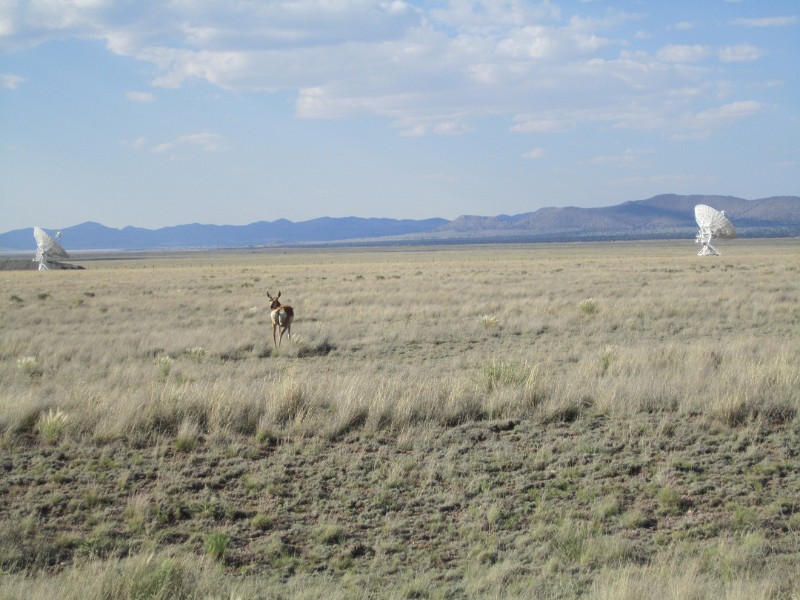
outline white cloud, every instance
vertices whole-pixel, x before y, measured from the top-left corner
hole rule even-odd
[[[689,184],[694,185],[704,183],[710,183],[714,182],[713,176],[690,174],[675,174],[663,173],[646,176],[638,176],[622,178],[616,181],[621,185],[628,186],[644,184],[654,184],[663,187],[671,185],[684,185]]]
[[[748,27],[779,27],[795,25],[798,21],[798,17],[795,15],[790,16],[767,17],[761,18],[740,18],[732,21],[733,24]]]
[[[404,137],[420,137],[424,136],[426,132],[426,127],[420,124],[418,124],[411,127],[402,129],[400,135]]]
[[[761,110],[763,106],[760,102],[754,101],[739,101],[737,102],[729,103],[719,107],[711,109],[698,113],[697,118],[701,121],[709,121],[734,119],[738,119],[755,114]]]
[[[720,127],[739,120],[756,115],[763,109],[763,104],[757,101],[748,100],[734,102],[695,113],[684,115],[680,122],[680,130],[672,135],[672,139],[681,140],[698,139],[708,137],[712,131]]]
[[[453,121],[445,122],[439,123],[434,127],[433,131],[438,134],[445,135],[460,135],[472,131],[472,127],[463,123]]]
[[[666,45],[658,51],[658,58],[663,61],[675,63],[697,62],[709,56],[711,51],[708,46],[700,45]]]
[[[167,154],[172,152],[181,147],[196,147],[207,152],[220,152],[227,151],[228,147],[224,144],[222,136],[218,134],[208,133],[205,132],[181,136],[171,141],[161,143],[149,148],[151,152],[159,154]],[[146,138],[140,138],[134,142],[127,144],[128,146],[140,148],[146,145]]]
[[[518,123],[510,128],[511,131],[522,133],[559,133],[569,131],[575,129],[577,121],[573,118],[548,116],[528,115],[518,115],[516,119]]]
[[[155,97],[152,93],[131,91],[126,94],[126,96],[130,101],[138,103],[152,103],[155,101]]]
[[[136,149],[141,149],[146,147],[148,143],[147,138],[142,136],[133,140],[122,140],[121,143],[123,146]]]
[[[523,154],[522,157],[528,159],[537,159],[542,158],[545,154],[544,149],[540,147],[536,147],[538,148],[534,148],[528,152]]]
[[[464,134],[474,130],[473,122],[483,116],[508,115],[511,130],[520,133],[563,133],[596,122],[619,128],[659,130],[686,126],[685,114],[695,114],[702,96],[684,91],[702,89],[709,96],[724,99],[732,84],[716,79],[710,67],[699,63],[716,54],[724,63],[757,60],[762,51],[746,43],[716,49],[705,44],[667,45],[654,53],[645,40],[651,35],[628,25],[646,17],[609,9],[596,16],[565,14],[555,4],[525,0],[445,0],[432,6],[396,0],[279,0],[261,3],[170,2],[118,4],[96,0],[73,2],[42,0],[25,4],[9,14],[11,39],[0,39],[0,49],[71,36],[102,40],[110,51],[152,66],[151,86],[174,89],[199,80],[225,90],[261,92],[292,92],[298,118],[343,118],[358,114],[379,115],[404,136]],[[171,152],[178,146],[216,147],[180,139],[153,146],[153,152]],[[155,95],[134,90],[126,95],[132,102],[154,102]]]
[[[187,145],[196,146],[205,151],[216,152],[224,151],[228,148],[222,142],[222,136],[218,134],[208,133],[198,133],[178,137],[174,142],[175,145]]]
[[[510,35],[498,43],[497,48],[500,54],[516,59],[524,58],[533,59],[541,59],[553,54],[556,50],[557,42],[544,27],[537,26],[522,28],[512,31]]]
[[[172,151],[176,146],[176,144],[172,142],[163,143],[153,147],[151,150],[154,153],[165,154]]]
[[[719,49],[719,57],[722,62],[746,62],[758,60],[763,56],[763,52],[758,48],[749,44],[739,44],[741,45],[729,46]]]
[[[604,155],[595,157],[589,161],[591,164],[598,165],[621,166],[631,166],[640,163],[640,159],[642,155],[650,153],[650,151],[641,149],[631,148],[627,148],[622,154],[614,155]]]
[[[19,86],[21,84],[27,80],[23,77],[11,74],[0,74],[0,88],[11,90],[16,90]]]

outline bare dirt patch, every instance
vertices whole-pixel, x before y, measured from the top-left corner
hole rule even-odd
[[[227,571],[283,580],[301,573],[360,578],[375,582],[422,573],[455,595],[467,592],[460,581],[474,565],[513,561],[521,576],[539,580],[550,594],[559,579],[547,577],[550,570],[568,569],[578,588],[587,590],[597,569],[616,563],[646,564],[666,546],[745,534],[762,536],[770,551],[759,559],[762,568],[793,564],[799,550],[797,541],[800,437],[796,428],[772,428],[755,424],[739,429],[721,428],[696,417],[655,414],[611,421],[594,415],[545,425],[533,420],[466,423],[452,428],[428,427],[408,435],[347,436],[339,440],[286,440],[277,445],[244,438],[211,442],[202,438],[191,451],[178,451],[171,442],[135,449],[122,444],[94,445],[67,440],[56,447],[21,438],[3,452],[0,491],[0,566],[8,571],[62,570],[88,558],[121,558],[156,544],[204,556],[209,534],[223,534],[229,542],[221,559]]]

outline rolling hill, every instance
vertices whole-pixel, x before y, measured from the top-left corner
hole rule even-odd
[[[756,237],[792,236],[800,234],[800,197],[791,196],[749,200],[727,196],[694,195],[690,196],[660,195],[646,200],[632,201],[609,207],[591,208],[566,207],[558,208],[543,208],[533,212],[513,216],[483,217],[462,216],[439,228],[439,231],[486,236],[490,231],[499,236],[514,236],[554,240],[602,239],[639,239],[692,236],[697,228],[694,217],[694,205],[707,204],[724,211],[733,221],[740,235]]]
[[[159,250],[195,248],[224,248],[323,244],[406,243],[486,241],[563,241],[692,237],[697,230],[693,209],[696,204],[703,203],[725,211],[734,223],[741,237],[779,237],[800,235],[800,196],[782,196],[751,200],[728,196],[667,194],[607,207],[592,208],[552,207],[516,215],[482,216],[465,215],[452,220],[432,218],[423,220],[374,218],[321,218],[299,222],[282,219],[271,222],[262,221],[242,226],[191,224],[161,228],[154,230],[132,227],[115,229],[91,221],[63,229],[64,243],[68,250]],[[27,228],[0,234],[0,252],[35,251],[31,229]]]

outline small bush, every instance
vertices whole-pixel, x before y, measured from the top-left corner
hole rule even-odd
[[[293,336],[293,341],[297,349],[297,355],[299,358],[303,358],[315,356],[326,356],[337,349],[335,345],[326,339],[314,346],[309,345],[304,341],[302,337],[297,336]]]
[[[262,513],[258,513],[253,517],[251,521],[251,525],[254,530],[261,531],[266,531],[272,529],[274,525],[274,518],[269,516]]]
[[[195,449],[198,443],[198,438],[199,430],[198,425],[193,421],[189,419],[183,421],[178,431],[175,442],[176,450],[180,452],[189,452]]]
[[[294,421],[308,409],[309,399],[305,388],[295,378],[293,373],[289,371],[275,388],[267,408],[267,416],[272,423],[284,426]]]
[[[206,536],[205,543],[205,550],[213,559],[222,561],[229,545],[229,538],[226,534],[219,532],[214,532]]]
[[[36,425],[36,429],[39,435],[44,442],[50,444],[54,444],[62,439],[68,419],[66,414],[59,410],[50,409],[47,413],[42,413],[39,418]]]
[[[600,362],[600,375],[603,376],[607,374],[610,371],[613,360],[615,359],[616,353],[615,349],[608,347],[601,353]]]
[[[199,364],[205,362],[207,356],[207,352],[205,348],[200,346],[191,348],[186,352],[190,358]]]
[[[341,525],[333,523],[328,523],[326,524],[319,525],[315,532],[315,537],[319,543],[329,545],[341,544],[344,540],[344,531]]]
[[[171,372],[172,368],[174,364],[174,360],[168,355],[164,355],[157,358],[156,365],[159,371],[161,378],[164,379],[168,378]]]
[[[682,514],[687,509],[687,503],[678,491],[670,487],[664,487],[657,493],[656,498],[658,502],[658,512],[662,515],[674,516]]]
[[[185,597],[191,593],[192,587],[191,583],[192,578],[187,568],[177,560],[167,558],[160,562],[149,560],[145,562],[132,560],[125,568],[131,576],[117,578],[125,582],[128,589],[124,590],[129,598],[154,598]],[[116,582],[115,587],[121,585]]]
[[[621,516],[620,522],[623,527],[629,529],[641,529],[654,527],[657,523],[656,519],[639,509],[633,509],[626,512]]]
[[[531,371],[527,364],[521,364],[492,360],[492,362],[483,366],[482,371],[484,381],[488,390],[492,390],[501,386],[508,385],[519,385],[525,383],[529,376]]]
[[[580,310],[586,315],[592,315],[597,313],[599,309],[598,304],[593,298],[588,298],[580,302],[579,305]]]
[[[35,356],[27,356],[17,359],[17,365],[18,369],[30,378],[42,376],[43,370],[38,360]]]
[[[486,315],[481,316],[481,323],[485,329],[489,329],[498,327],[499,322],[496,316]]]
[[[139,494],[129,498],[123,513],[123,516],[126,522],[128,530],[135,533],[143,532],[147,525],[149,518],[150,502],[147,496]]]

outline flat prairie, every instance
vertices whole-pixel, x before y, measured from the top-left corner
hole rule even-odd
[[[417,247],[278,249],[78,257],[85,271],[0,271],[0,598],[653,598],[797,598],[800,591],[800,240],[739,240],[720,243],[721,256],[701,257],[688,241]],[[274,348],[266,293],[277,294],[294,309],[293,339]]]

